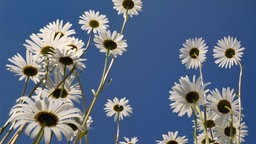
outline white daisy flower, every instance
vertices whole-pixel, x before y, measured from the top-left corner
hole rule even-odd
[[[18,54],[13,56],[13,57],[8,59],[10,62],[14,64],[14,65],[7,64],[5,65],[9,68],[6,69],[12,72],[17,74],[16,75],[20,76],[19,80],[23,80],[23,79],[28,77],[30,79],[35,83],[39,82],[40,80],[43,76],[45,74],[44,69],[42,66],[42,59],[38,57],[33,56],[32,53],[27,50],[26,53],[26,61],[18,52]]]
[[[51,101],[46,97],[38,101],[34,101],[27,97],[21,97],[16,101],[22,101],[25,103],[18,103],[11,109],[10,114],[11,115],[10,119],[12,122],[16,121],[14,127],[15,129],[23,124],[27,123],[27,126],[25,130],[26,134],[33,138],[38,134],[42,126],[44,126],[43,131],[44,138],[45,144],[48,144],[50,141],[52,132],[57,137],[58,141],[62,141],[62,133],[67,139],[68,142],[73,135],[72,131],[73,131],[71,127],[66,124],[71,123],[75,125],[80,131],[82,128],[80,124],[74,120],[75,118],[82,119],[79,108],[74,108],[71,103],[64,103],[61,101]]]
[[[113,8],[117,10],[118,14],[123,14],[123,15],[125,18],[127,11],[129,15],[131,17],[134,15],[138,15],[138,11],[142,11],[142,1],[140,0],[112,0],[113,4],[114,2],[114,6]]]
[[[157,144],[185,144],[189,141],[188,140],[185,136],[180,137],[182,136],[178,136],[178,131],[174,132],[170,132],[170,130],[167,135],[163,134],[163,136],[162,134],[163,140],[156,140]]]
[[[59,33],[61,38],[62,37],[64,36],[67,37],[72,35],[76,33],[75,30],[71,29],[70,29],[72,25],[72,24],[68,22],[63,25],[63,20],[61,20],[57,19],[56,21],[52,22],[51,22],[43,28],[42,28],[38,31],[42,32],[38,34],[40,36],[38,37],[43,37],[44,33],[48,33],[46,32],[50,31],[54,32],[54,36],[57,36]]]
[[[109,54],[114,56],[115,58],[118,55],[122,55],[123,52],[127,51],[126,49],[127,45],[126,40],[123,40],[123,35],[118,33],[115,30],[112,34],[109,30],[107,31],[101,31],[100,30],[99,35],[95,35],[94,41],[96,42],[95,46],[100,49],[100,52],[105,52],[103,53],[109,52]]]
[[[197,69],[206,59],[206,54],[208,46],[207,47],[205,41],[201,38],[196,38],[194,39],[187,39],[185,43],[184,43],[182,48],[180,49],[180,53],[182,53],[178,56],[182,59],[182,64],[186,64],[185,65],[187,69],[193,68]]]
[[[114,121],[118,120],[116,119],[121,119],[122,121],[123,117],[130,116],[130,114],[132,113],[132,109],[129,104],[128,106],[129,99],[128,101],[125,97],[120,99],[119,101],[119,99],[115,97],[112,102],[109,98],[108,101],[105,105],[105,108],[104,109],[107,114],[105,114],[109,117],[113,116],[114,114]]]
[[[57,49],[55,52],[55,54],[52,58],[53,64],[54,65],[56,66],[56,70],[63,72],[64,68],[65,67],[69,69],[70,71],[76,64],[76,68],[82,70],[86,67],[84,63],[83,65],[83,61],[86,61],[86,59],[81,58],[82,54],[84,53],[84,49],[78,49],[77,51],[61,49]]]
[[[209,90],[205,90],[205,88],[209,83],[204,84],[202,87],[201,83],[202,84],[200,77],[196,80],[196,78],[197,77],[193,76],[193,81],[190,81],[189,77],[187,76],[183,77],[182,76],[179,80],[180,84],[177,83],[173,86],[171,91],[169,91],[170,95],[169,100],[171,100],[172,104],[171,102],[170,106],[173,110],[173,112],[178,113],[179,113],[178,116],[183,116],[186,112],[189,118],[192,114],[192,106],[195,110],[195,105],[201,105],[204,103],[205,97],[204,99],[204,94]]]
[[[228,123],[224,123],[227,125],[217,126],[216,129],[216,136],[219,137],[218,142],[221,144],[226,143],[224,144],[228,144],[230,140],[230,136],[232,138],[233,142],[237,143],[236,142],[238,141],[238,138],[239,134],[238,133],[239,129],[238,131],[239,122],[237,117],[234,117],[233,120],[233,126],[229,126],[231,125]],[[248,133],[247,127],[244,122],[242,124],[241,122],[240,133],[240,142],[245,142],[244,138]],[[229,132],[233,131],[232,132],[232,133]]]
[[[208,97],[209,103],[208,110],[210,110],[214,116],[215,121],[217,124],[221,124],[225,121],[227,121],[230,117],[230,113],[229,109],[231,109],[234,116],[238,116],[239,112],[239,107],[238,103],[239,103],[238,99],[235,99],[236,95],[234,92],[234,89],[230,89],[229,87],[227,88],[222,88],[222,92],[221,94],[217,88],[214,90],[210,91],[210,94],[206,97]]]
[[[103,30],[105,31],[109,26],[106,24],[109,22],[107,17],[105,17],[107,16],[102,14],[100,15],[101,14],[97,11],[96,13],[94,10],[88,10],[90,11],[85,11],[83,15],[79,17],[82,19],[79,20],[79,24],[82,24],[81,29],[87,31],[88,35],[92,30],[94,34],[95,33],[96,33]]]
[[[235,64],[237,65],[239,61],[241,61],[240,57],[241,59],[243,52],[243,50],[246,48],[241,47],[240,41],[239,41],[235,38],[229,36],[227,37],[222,38],[224,39],[218,40],[217,46],[215,46],[213,50],[214,54],[213,55],[215,59],[216,57],[215,63],[220,65],[218,66],[223,68],[225,65],[225,68],[230,68]]]
[[[80,49],[82,49],[84,45],[84,42],[81,40],[77,38],[73,37],[70,37],[66,40],[68,41],[67,44],[66,50],[69,50],[67,51],[71,50],[76,52],[77,51]]]
[[[52,100],[61,100],[66,102],[70,102],[74,101],[78,103],[80,103],[80,100],[82,96],[82,93],[80,87],[78,83],[74,84],[72,84],[74,80],[75,76],[72,75],[65,80],[63,90],[61,84],[58,88],[57,86],[61,83],[63,79],[61,74],[57,72],[54,72],[54,80],[50,77],[47,78],[46,84],[46,88],[45,88],[42,90],[41,88],[36,90],[36,94],[37,92],[38,96],[41,92],[43,96],[49,96],[49,99]]]
[[[33,34],[30,36],[31,40],[26,40],[26,44],[23,44],[27,49],[37,56],[45,57],[49,57],[53,55],[54,54],[56,49],[60,49],[68,44],[65,43],[67,42],[66,37],[59,37],[62,35],[58,34],[57,37],[54,32],[50,31],[48,31],[44,33],[39,37],[38,35],[34,34]]]
[[[215,118],[214,120],[214,115],[208,111],[207,110],[206,115],[207,119],[205,123],[203,120],[203,123],[200,119],[199,114],[197,114],[197,126],[199,127],[197,127],[199,131],[203,131],[204,129],[204,124],[208,130],[209,129],[213,130],[216,125]],[[203,117],[204,120],[204,111],[201,111],[201,114]],[[195,122],[194,119],[193,122]]]
[[[198,144],[206,144],[206,140],[205,135],[204,133],[200,133],[197,137]],[[213,132],[213,139],[212,139],[210,134],[208,131],[208,139],[211,144],[220,144],[216,142],[219,140],[218,139],[218,137],[214,137],[215,132],[214,134]],[[196,144],[195,141],[194,144]]]
[[[118,144],[136,144],[138,141],[137,137],[133,137],[130,139],[126,137],[124,137],[125,141],[126,142],[121,142]]]

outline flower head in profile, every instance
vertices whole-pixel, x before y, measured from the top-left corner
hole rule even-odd
[[[214,117],[212,117],[216,120],[215,122],[219,124],[221,124],[226,121],[230,118],[230,111],[231,109],[234,116],[238,116],[239,111],[239,107],[238,103],[239,103],[238,99],[235,99],[236,95],[234,92],[234,89],[230,89],[229,87],[227,88],[222,88],[222,93],[220,93],[218,89],[216,89],[209,92],[211,93],[207,96],[209,101],[208,111],[209,109],[212,113]]]
[[[193,68],[197,69],[206,59],[206,54],[208,46],[207,47],[205,41],[201,38],[196,38],[194,39],[187,39],[185,43],[184,43],[182,48],[180,49],[180,53],[182,53],[178,56],[182,59],[182,64],[186,64],[185,65],[187,69]]]
[[[122,53],[126,51],[127,44],[125,39],[124,41],[123,39],[123,35],[118,33],[115,30],[112,34],[109,29],[108,31],[101,31],[100,30],[99,35],[95,35],[94,42],[96,43],[95,46],[100,49],[100,52],[109,53],[109,55],[113,55],[113,57],[117,57],[117,55],[122,55]]]
[[[239,41],[235,38],[229,36],[227,37],[222,38],[224,39],[218,40],[217,46],[214,47],[213,52],[214,52],[213,57],[216,58],[215,63],[220,65],[218,66],[220,67],[230,68],[234,65],[232,64],[236,64],[237,65],[241,60],[242,55],[245,48],[241,47],[240,41]]]
[[[68,22],[63,25],[63,20],[61,20],[57,19],[56,21],[52,22],[49,23],[49,24],[42,28],[40,30],[41,33],[37,34],[40,36],[43,36],[43,34],[49,32],[47,31],[51,31],[54,32],[54,36],[57,36],[59,33],[60,37],[66,36],[64,37],[66,37],[70,36],[76,33],[75,30],[71,29],[70,29],[72,25],[72,24]]]
[[[138,12],[141,11],[142,11],[142,1],[140,0],[112,0],[114,4],[114,7],[113,8],[117,10],[118,14],[123,14],[123,15],[125,18],[127,13],[131,18],[134,15],[138,15]]]
[[[124,137],[125,141],[126,142],[121,142],[118,144],[136,144],[138,141],[137,137],[133,137],[130,139],[126,137]]]
[[[107,24],[109,22],[107,17],[106,16],[106,15],[101,14],[97,11],[96,13],[94,10],[88,10],[90,11],[85,11],[83,15],[79,17],[82,19],[79,20],[79,24],[82,24],[81,29],[87,31],[88,34],[91,33],[92,30],[94,34],[95,33],[96,33],[100,31],[105,30],[109,27]]]
[[[82,118],[80,110],[78,108],[74,108],[71,103],[65,103],[62,101],[50,101],[46,96],[41,99],[34,100],[27,97],[21,97],[16,101],[22,101],[25,103],[18,103],[11,109],[10,113],[11,117],[10,116],[10,121],[14,122],[15,120],[14,128],[16,128],[26,123],[27,123],[27,127],[25,129],[25,133],[32,138],[36,137],[42,126],[43,128],[43,133],[45,144],[48,144],[50,141],[52,133],[57,137],[58,141],[62,141],[62,133],[67,139],[68,142],[74,134],[72,128],[66,124],[71,123],[77,127],[78,129],[82,130],[81,125],[74,120]]]
[[[17,74],[16,75],[20,76],[19,80],[23,80],[24,78],[28,78],[32,80],[35,83],[39,82],[43,75],[45,74],[44,69],[42,65],[42,59],[38,57],[33,56],[32,53],[27,50],[26,53],[26,59],[23,58],[19,53],[11,58],[8,59],[10,62],[14,64],[14,65],[7,64],[5,65],[9,68],[6,69],[12,72]]]
[[[200,76],[196,81],[196,77],[194,76],[193,75],[193,79],[191,82],[188,76],[184,76],[186,77],[181,77],[179,80],[180,83],[175,83],[175,85],[173,86],[171,91],[169,92],[170,94],[169,100],[171,100],[171,102],[170,107],[173,108],[173,112],[180,113],[177,115],[182,116],[186,113],[187,113],[188,117],[190,117],[192,113],[192,106],[195,110],[195,105],[201,105],[203,104],[205,99],[204,96],[204,94],[209,90],[205,90],[205,87],[210,83],[207,83],[202,86],[202,82],[200,78]]]
[[[185,144],[189,141],[188,140],[185,136],[180,137],[182,136],[178,136],[178,131],[174,132],[170,132],[170,130],[167,135],[163,134],[163,136],[162,134],[163,140],[159,140],[155,141],[158,143],[156,144]]]
[[[239,132],[238,126],[239,128],[239,122],[237,117],[234,117],[232,127],[229,123],[224,123],[224,125],[218,126],[216,128],[216,135],[214,136],[218,137],[218,142],[221,144],[225,143],[229,143],[230,142],[230,138],[232,138],[232,140],[235,144],[238,140],[239,134],[238,130]],[[248,133],[247,127],[244,122],[242,122],[240,128],[240,143],[245,141],[244,138]]]
[[[108,98],[108,102],[105,104],[105,108],[104,109],[107,114],[105,114],[109,117],[113,116],[114,114],[114,121],[118,120],[116,119],[121,119],[122,121],[123,117],[130,116],[131,112],[132,114],[132,109],[128,103],[130,101],[125,98],[125,97],[120,99],[119,101],[119,99],[115,97],[113,100],[113,101],[109,99]]]

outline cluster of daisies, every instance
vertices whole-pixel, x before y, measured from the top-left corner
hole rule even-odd
[[[193,114],[195,118],[193,121],[195,131],[194,136],[194,143],[197,144],[232,144],[234,143],[239,144],[244,141],[244,138],[247,134],[247,127],[243,121],[242,123],[241,104],[241,79],[239,79],[239,88],[238,92],[229,87],[225,87],[220,90],[216,88],[212,90],[205,88],[211,83],[203,83],[202,64],[206,59],[206,55],[208,47],[202,38],[195,38],[193,39],[187,39],[180,51],[179,57],[182,59],[182,64],[185,64],[187,69],[195,69],[199,68],[200,72],[200,76],[197,79],[195,75],[190,79],[188,75],[180,77],[179,82],[174,84],[174,85],[169,92],[170,94],[169,99],[171,102],[170,106],[173,110],[174,113],[178,113],[178,116],[184,116],[186,113],[189,118]],[[241,59],[244,49],[236,38],[228,36],[218,41],[217,46],[214,47],[213,52],[213,57],[216,58],[215,63],[219,65],[219,67],[231,68],[234,64],[239,65],[242,70]],[[183,144],[188,142],[188,139],[184,136],[177,136],[177,132],[168,132],[168,135],[163,135],[163,141],[156,141],[160,144]],[[240,70],[240,76],[242,75]]]
[[[25,85],[21,97],[17,99],[15,104],[10,111],[10,117],[5,126],[1,128],[1,134],[6,127],[11,124],[9,130],[0,143],[4,143],[12,130],[18,128],[17,132],[10,138],[9,143],[15,143],[22,130],[33,139],[34,137],[34,143],[40,143],[42,138],[46,144],[51,143],[52,137],[56,136],[57,140],[61,141],[64,135],[68,143],[87,133],[93,121],[90,116],[84,116],[89,113],[85,110],[83,113],[76,105],[82,102],[85,106],[85,100],[84,95],[79,78],[79,74],[86,68],[85,61],[85,54],[90,45],[91,38],[94,37],[95,46],[101,52],[106,53],[106,57],[112,57],[114,60],[118,55],[122,55],[126,51],[127,45],[122,32],[112,31],[108,30],[109,26],[109,21],[106,15],[100,14],[98,11],[90,10],[83,13],[78,23],[81,24],[81,29],[86,31],[89,36],[86,46],[82,40],[74,36],[76,33],[69,22],[65,23],[61,20],[57,19],[56,21],[51,22],[39,30],[39,32],[31,34],[30,38],[25,41],[24,45],[26,52],[25,58],[19,53],[8,59],[12,63],[6,65],[8,70],[18,76],[20,80],[25,80]],[[128,104],[129,101],[125,98],[120,99],[116,98],[113,100],[108,100],[105,110],[108,116],[115,116],[115,120],[120,121],[125,116],[129,116],[133,109]],[[141,0],[113,0],[114,6],[118,13],[123,15],[126,22],[128,16],[138,15],[138,12],[141,11],[142,5]],[[138,141],[137,137],[130,138],[124,137],[125,142],[120,142],[121,144],[134,143]],[[30,92],[28,89],[30,80],[35,85]]]

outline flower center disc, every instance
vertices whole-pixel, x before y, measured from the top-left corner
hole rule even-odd
[[[64,88],[63,91],[62,90],[63,89],[60,88],[55,89],[52,93],[52,96],[57,99],[61,97],[62,98],[63,98],[67,97],[68,93]],[[61,95],[61,91],[62,91],[62,93]]]
[[[206,128],[213,128],[215,126],[215,122],[212,120],[207,120],[206,123]]]
[[[117,48],[117,46],[116,42],[115,42],[112,40],[105,40],[103,43],[104,47],[109,50],[113,50]]]
[[[231,105],[229,101],[225,99],[221,100],[220,100],[217,106],[219,112],[224,113],[222,114],[226,114],[229,113],[229,109],[231,109]]]
[[[189,52],[190,57],[194,59],[196,59],[199,55],[199,49],[197,48],[191,48]]]
[[[231,137],[233,137],[236,133],[236,129],[233,127],[226,127],[224,130],[225,135]],[[232,130],[232,134],[231,135],[230,130]]]
[[[46,47],[42,47],[40,51],[41,54],[45,56],[46,55],[55,53],[54,52],[54,48],[50,46],[44,46]]]
[[[50,112],[40,111],[42,112],[38,112],[34,117],[36,121],[40,123],[41,126],[44,125],[48,127],[56,126],[58,121],[58,117],[54,114]]]
[[[90,20],[89,22],[89,26],[93,28],[95,28],[99,27],[99,22],[96,20]]]
[[[171,140],[166,143],[167,144],[177,144],[179,143],[174,140]]]
[[[196,103],[199,99],[199,94],[197,92],[193,91],[192,91],[188,93],[187,93],[185,97],[188,103]]]
[[[59,60],[60,63],[64,65],[72,65],[73,63],[73,59],[69,57],[60,57]]]
[[[228,48],[227,50],[226,48],[225,55],[228,59],[229,58],[233,58],[233,57],[235,54],[235,50],[232,48]]]
[[[118,112],[122,112],[124,108],[122,105],[115,105],[114,108],[115,111]]]
[[[124,9],[129,10],[133,8],[134,6],[134,2],[131,0],[124,0],[122,4],[123,8],[126,8]]]
[[[31,76],[32,77],[36,75],[37,75],[38,71],[37,68],[36,68],[32,66],[25,66],[22,70],[23,73],[27,76]]]

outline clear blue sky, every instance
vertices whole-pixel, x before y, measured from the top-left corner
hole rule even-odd
[[[138,16],[130,17],[124,32],[128,45],[127,51],[115,61],[113,68],[109,77],[113,79],[111,84],[104,89],[98,100],[92,113],[94,121],[89,132],[89,142],[93,144],[105,143],[108,144],[114,143],[116,128],[113,118],[106,117],[105,113],[103,109],[107,99],[126,97],[130,100],[130,104],[133,108],[133,114],[129,117],[121,121],[121,137],[139,137],[139,144],[153,144],[157,140],[162,140],[162,134],[167,134],[168,131],[179,131],[179,135],[186,135],[189,139],[189,143],[192,143],[192,118],[183,117],[179,118],[177,114],[172,112],[169,106],[169,91],[173,85],[181,76],[199,74],[197,70],[187,70],[179,58],[179,50],[187,38],[203,37],[209,47],[207,55],[207,59],[203,67],[204,81],[213,83],[208,88],[212,89],[216,88],[220,89],[227,86],[237,89],[238,85],[239,66],[235,66],[230,69],[220,69],[214,62],[212,55],[212,50],[218,40],[229,35],[238,38],[245,49],[242,59],[242,63],[244,68],[242,87],[242,103],[244,108],[243,113],[245,116],[244,120],[249,128],[249,135],[245,137],[246,143],[251,144],[256,143],[255,136],[256,132],[255,117],[255,91],[256,72],[255,55],[256,51],[255,47],[256,29],[256,2],[252,0],[243,1],[237,0],[216,0],[212,1],[200,0],[143,0],[143,11]],[[22,46],[32,33],[36,33],[44,26],[50,22],[60,19],[73,24],[72,28],[76,30],[76,36],[86,42],[88,37],[85,31],[82,31],[78,23],[79,17],[85,11],[90,9],[98,11],[106,15],[109,19],[110,30],[115,30],[120,31],[123,19],[113,8],[113,4],[111,0],[46,0],[42,1],[36,0],[28,0],[24,1],[12,0],[0,0],[0,66],[1,70],[0,81],[0,93],[1,97],[0,106],[0,123],[2,126],[8,117],[9,110],[15,103],[16,98],[20,96],[23,86],[24,81],[20,82],[13,74],[7,71],[5,64],[9,63],[7,59],[18,53],[25,55],[25,48]],[[104,54],[100,53],[93,45],[86,54],[87,61],[85,63],[87,67],[82,74],[83,84],[90,101],[92,96],[90,89],[97,88],[103,66]],[[31,139],[27,137],[23,137],[18,143],[31,143]]]

